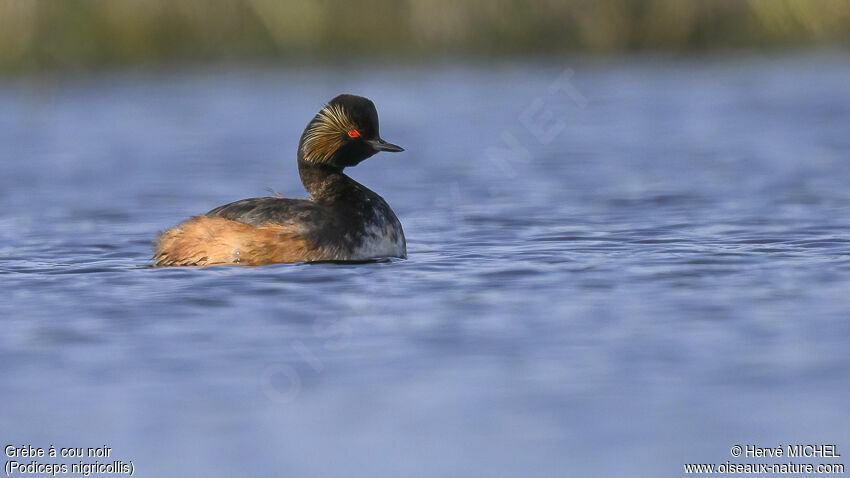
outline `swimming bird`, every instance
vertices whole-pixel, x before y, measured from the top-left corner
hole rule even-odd
[[[356,165],[380,151],[399,152],[405,150],[380,138],[377,110],[371,100],[355,95],[343,94],[334,98],[321,109],[307,125],[299,141],[297,159],[300,178],[311,198],[293,199],[276,196],[245,199],[218,207],[202,215],[198,215],[161,233],[155,246],[154,266],[264,265],[276,263],[328,261],[362,261],[393,257],[406,258],[406,242],[400,221],[383,198],[343,173],[344,168]]]

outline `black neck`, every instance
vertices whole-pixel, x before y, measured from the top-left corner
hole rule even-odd
[[[318,201],[329,200],[344,196],[353,188],[356,188],[357,183],[344,174],[341,168],[333,166],[311,163],[300,159],[298,163],[300,178],[307,192],[311,195],[313,199]]]

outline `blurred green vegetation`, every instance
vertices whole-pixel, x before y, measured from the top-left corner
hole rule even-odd
[[[384,57],[415,60],[435,56],[536,56],[573,51],[594,54],[646,50],[688,51],[724,48],[769,48],[821,44],[847,44],[850,39],[850,1],[846,0],[463,0],[366,0],[362,2],[323,0],[0,0],[0,71],[10,72],[52,69],[88,69],[102,66],[142,64],[166,61],[193,61],[284,58],[321,59]]]

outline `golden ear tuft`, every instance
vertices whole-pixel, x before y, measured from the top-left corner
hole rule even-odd
[[[317,163],[323,163],[328,161],[344,142],[349,131],[356,130],[356,127],[340,105],[327,105],[319,112],[310,129],[306,132],[303,142],[303,156],[305,160]]]

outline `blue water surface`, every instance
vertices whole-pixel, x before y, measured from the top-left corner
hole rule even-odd
[[[133,460],[136,476],[371,477],[683,476],[683,463],[726,463],[733,444],[833,443],[850,456],[850,61],[840,53],[731,59],[560,61],[465,65],[307,67],[277,66],[110,72],[91,76],[0,79],[0,432],[4,445],[111,446],[114,459]],[[256,268],[157,269],[147,267],[157,233],[196,213],[240,198],[267,195],[267,188],[301,197],[294,154],[303,126],[328,99],[343,91],[371,97],[379,109],[382,137],[407,148],[405,154],[379,154],[348,172],[384,197],[402,221],[408,241],[409,259],[357,265],[287,264]]]

